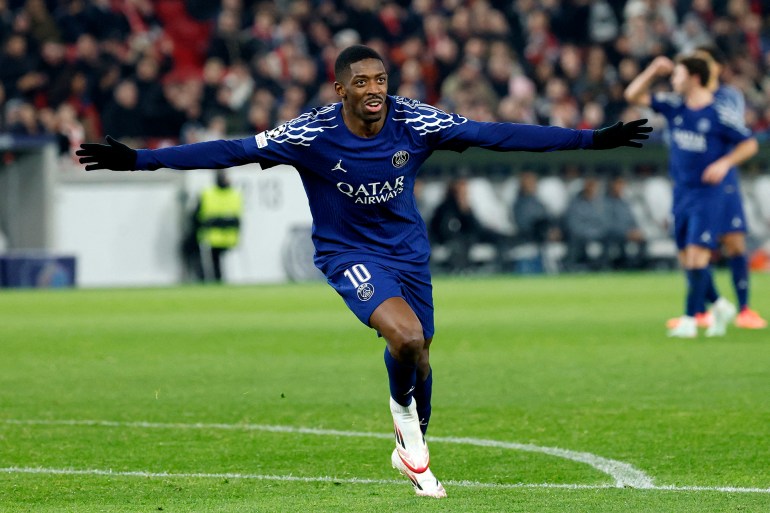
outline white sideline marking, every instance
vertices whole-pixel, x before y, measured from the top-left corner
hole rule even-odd
[[[472,438],[440,437],[429,437],[431,443],[447,443],[488,447],[492,447],[545,454],[589,465],[612,478],[616,487],[651,488],[653,484],[652,478],[627,463],[609,459],[585,452],[577,452],[559,448]],[[31,425],[64,425],[174,429],[216,429],[271,432],[327,436],[376,438],[392,438],[392,434],[333,430],[286,426],[250,424],[192,423],[188,424],[176,423],[126,422],[87,420],[25,420],[7,419],[2,422],[8,424]]]
[[[471,481],[443,481],[447,485],[463,487],[488,488],[552,488],[575,489],[600,489],[623,487],[667,491],[695,491],[737,493],[753,493],[770,494],[770,488],[758,488],[723,486],[712,487],[694,486],[654,485],[651,477],[627,463],[598,456],[589,453],[572,451],[559,448],[472,438],[442,437],[430,437],[431,442],[447,443],[491,447],[541,453],[587,464],[613,478],[616,483],[591,485],[571,484],[484,483]],[[167,429],[212,429],[254,431],[330,436],[390,439],[392,434],[319,429],[299,427],[251,424],[125,422],[90,420],[31,420],[3,419],[0,423],[16,425],[57,425]],[[243,479],[281,481],[324,482],[359,484],[402,484],[403,480],[382,480],[357,478],[311,477],[224,473],[176,473],[137,471],[118,471],[94,469],[59,469],[7,467],[0,469],[0,473],[17,473],[40,474],[132,476],[145,477]]]
[[[314,483],[404,485],[404,480],[369,479],[363,478],[338,478],[326,476],[315,477],[284,475],[269,475],[230,473],[181,473],[134,471],[119,471],[96,469],[62,469],[37,467],[33,468],[21,467],[0,468],[0,473],[19,474],[60,475],[81,475],[127,477],[158,478],[195,478],[218,479],[234,479]],[[615,488],[611,485],[557,484],[544,483],[540,484],[516,483],[484,483],[464,480],[460,481],[451,481],[443,481],[447,486],[473,488],[510,489],[533,488],[583,490],[597,490]],[[695,486],[657,486],[653,485],[644,490],[651,490],[681,492],[703,491],[708,492],[743,493],[751,493],[770,494],[770,488],[711,487]]]
[[[404,479],[396,480],[357,478],[337,478],[328,476],[310,477],[287,475],[269,475],[230,473],[180,473],[133,471],[119,471],[96,469],[71,469],[9,467],[0,469],[1,473],[56,475],[83,475],[154,478],[193,478],[236,479],[311,483],[313,482],[326,483],[404,485]],[[485,483],[469,481],[442,481],[445,484],[457,487],[502,488],[554,488],[577,489],[601,489],[614,488],[610,485],[544,484],[524,484]]]

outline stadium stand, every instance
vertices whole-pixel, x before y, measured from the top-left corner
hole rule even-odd
[[[625,0],[529,2],[424,0],[318,1],[196,0],[9,0],[0,2],[0,132],[20,136],[55,136],[65,160],[80,142],[102,140],[106,129],[124,128],[126,143],[147,147],[256,133],[316,106],[336,100],[328,82],[333,78],[333,61],[342,46],[360,42],[374,46],[388,61],[392,91],[477,119],[592,128],[641,114],[623,103],[622,88],[657,54],[676,55],[704,42],[718,45],[727,57],[725,81],[741,89],[746,99],[746,120],[764,146],[770,138],[770,2],[755,0],[692,2]],[[628,201],[648,240],[647,251],[656,265],[669,266],[674,252],[667,225],[671,191],[662,165],[647,175],[626,167],[642,163],[616,162],[629,174]],[[506,236],[516,236],[510,208],[517,189],[516,173],[527,167],[527,162],[472,168],[471,193],[474,211],[487,227]],[[770,237],[770,178],[765,160],[743,187],[753,246],[765,245]],[[561,218],[571,196],[579,189],[584,168],[563,172],[569,165],[539,165],[541,176],[537,194],[554,217]],[[481,245],[471,252],[479,268],[492,269],[494,261],[513,269],[532,259],[533,248],[512,244],[501,259],[494,245]],[[443,165],[425,167],[421,209],[427,220],[441,200],[446,178],[459,170]],[[540,249],[544,271],[558,272],[565,244],[554,239]],[[441,262],[442,247],[436,247],[436,260]],[[664,130],[656,130],[657,143]]]

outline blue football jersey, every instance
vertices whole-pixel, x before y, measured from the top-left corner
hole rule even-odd
[[[714,94],[714,103],[717,109],[732,113],[740,118],[742,124],[745,123],[745,100],[743,94],[735,87],[728,85],[721,85]],[[722,182],[723,189],[738,188],[739,174],[737,168],[732,167]]]
[[[753,133],[745,126],[741,110],[737,111],[727,103],[716,101],[700,109],[691,109],[686,106],[681,95],[673,93],[658,93],[653,96],[651,107],[665,117],[668,123],[670,151],[669,160],[669,170],[674,186],[674,210],[676,211],[702,198],[716,194],[722,185],[713,185],[703,182],[702,175],[706,167],[731,151],[735,145],[751,137]],[[737,174],[734,173],[732,180],[737,180]]]
[[[313,110],[275,128],[245,139],[193,144],[155,150],[138,150],[137,167],[144,170],[165,167],[180,169],[229,167],[251,162],[260,163],[263,168],[285,163],[297,169],[304,187],[313,219],[312,236],[316,251],[315,263],[327,276],[343,266],[358,261],[374,261],[405,270],[427,266],[430,250],[426,227],[417,207],[413,191],[419,168],[434,151],[443,149],[461,152],[472,146],[501,151],[543,151],[589,148],[593,145],[593,131],[508,123],[477,122],[456,114],[451,114],[417,101],[389,95],[387,118],[381,131],[373,137],[363,138],[352,133],[344,123],[341,102]]]

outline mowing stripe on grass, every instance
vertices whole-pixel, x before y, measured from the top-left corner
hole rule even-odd
[[[97,469],[63,469],[35,467],[8,467],[0,469],[0,473],[17,474],[100,476],[156,478],[170,478],[236,479],[253,480],[313,483],[403,485],[405,480],[368,479],[364,478],[338,478],[327,476],[266,475],[233,473],[181,473],[134,471],[120,471]],[[442,481],[446,486],[473,488],[507,489],[536,488],[586,490],[595,490],[616,488],[608,484],[587,485],[583,484],[555,484],[543,483],[539,484],[519,483],[486,483],[463,480],[459,481]],[[644,489],[649,490],[679,492],[709,492],[770,494],[770,488],[713,487],[697,486],[653,486]]]
[[[652,478],[627,463],[601,457],[590,453],[573,451],[559,448],[472,438],[440,437],[430,437],[431,443],[447,443],[498,448],[545,454],[589,465],[612,478],[616,487],[650,488],[654,486]],[[378,438],[391,438],[392,434],[333,430],[285,426],[250,424],[159,423],[143,422],[128,422],[85,420],[29,420],[7,419],[2,421],[7,424],[30,425],[62,425],[131,428],[176,429],[217,429],[272,432],[322,436]]]

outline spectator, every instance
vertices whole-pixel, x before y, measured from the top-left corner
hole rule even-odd
[[[328,88],[332,64],[341,47],[366,40],[395,65],[388,66],[395,91],[476,118],[574,126],[575,113],[594,112],[593,101],[603,108],[605,123],[617,121],[625,110],[621,92],[652,56],[689,50],[699,40],[711,40],[728,55],[726,82],[741,88],[747,98],[748,120],[758,133],[766,129],[767,119],[762,115],[770,106],[769,62],[766,39],[770,24],[764,2],[609,0],[538,3],[532,0],[512,2],[454,0],[450,2],[266,2],[226,0],[212,8],[203,2],[183,2],[204,19],[216,15],[216,26],[200,30],[210,37],[198,43],[220,62],[215,81],[208,81],[197,107],[183,107],[184,114],[164,128],[165,137],[180,137],[174,131],[197,110],[202,123],[217,114],[228,118],[228,133],[245,133],[250,128],[250,95],[233,110],[229,93],[220,91],[221,80],[239,62],[256,83],[254,87],[271,89],[276,104],[267,106],[273,116],[289,83],[304,87],[307,104],[325,98],[336,101]],[[99,118],[121,79],[135,80],[139,89],[142,124],[149,137],[158,137],[166,115],[178,116],[179,106],[164,95],[161,85],[166,79],[179,83],[179,77],[169,77],[174,46],[188,44],[169,23],[175,22],[151,1],[75,0],[0,0],[0,32],[3,36],[0,75],[8,99],[21,98],[38,106],[55,108],[65,100],[73,103],[90,140],[101,135]],[[470,81],[459,81],[468,61],[478,63]],[[519,97],[529,82],[537,85],[534,96]],[[565,81],[557,100],[552,97],[555,79]],[[364,35],[352,27],[368,27]],[[535,103],[539,117],[531,117]]]
[[[608,264],[614,269],[642,269],[644,265],[646,242],[628,202],[625,197],[626,181],[622,176],[617,175],[610,179],[606,196],[604,200],[604,216],[607,222],[606,240],[605,240]]]
[[[46,85],[44,95],[45,103],[52,106],[57,106],[67,99],[69,92],[69,85],[76,68],[66,60],[66,49],[64,45],[55,41],[46,41],[43,45],[41,51],[41,60],[38,68],[45,77],[45,83]]]
[[[120,11],[113,10],[110,0],[91,0],[85,10],[85,16],[91,33],[100,41],[108,39],[114,39],[122,41],[127,37],[131,30],[128,20]]]
[[[107,104],[102,115],[102,122],[104,132],[118,139],[129,137],[130,138],[138,138],[143,136],[145,132],[142,123],[142,117],[138,109],[139,99],[137,85],[131,80],[124,80],[119,83],[114,92],[112,100]]]
[[[49,41],[59,41],[60,37],[59,29],[44,0],[26,0],[23,12],[28,16],[31,26],[31,33],[39,45]]]
[[[533,243],[540,245],[547,241],[560,240],[562,236],[558,220],[552,219],[543,203],[537,196],[538,176],[534,171],[523,171],[519,176],[519,185],[518,192],[513,204],[513,221],[516,228],[516,241],[522,243]]]
[[[36,110],[31,103],[22,102],[15,108],[9,116],[9,132],[16,135],[25,136],[35,136],[44,135],[46,132],[44,125],[39,121]]]
[[[75,109],[69,104],[65,102],[58,107],[55,113],[52,128],[48,131],[55,134],[59,143],[59,150],[61,155],[67,155],[74,160],[76,151],[85,139],[85,129],[78,119]]]
[[[229,10],[222,10],[217,19],[217,28],[215,34],[211,39],[207,54],[207,58],[217,58],[227,66],[237,63],[248,61],[247,44],[240,31],[240,22],[236,12]]]
[[[86,5],[85,0],[72,0],[67,2],[60,2],[58,7],[54,13],[54,17],[60,32],[63,44],[74,44],[80,35],[89,33],[89,25],[85,9]]]
[[[577,128],[582,129],[597,129],[605,125],[605,111],[601,104],[595,101],[591,101],[584,104],[582,112],[582,116]]]
[[[464,272],[470,270],[472,263],[470,259],[470,251],[474,244],[485,242],[495,244],[501,243],[501,236],[483,226],[472,211],[468,191],[468,180],[464,178],[458,178],[451,181],[447,187],[447,193],[444,199],[434,211],[430,224],[430,233],[434,241],[443,245],[449,250],[448,265],[449,272]]]
[[[7,98],[23,98],[36,88],[42,84],[43,80],[42,74],[37,71],[38,63],[37,57],[30,51],[27,38],[23,35],[14,33],[7,38],[3,46],[3,51],[0,55],[0,79],[5,89]]]
[[[481,101],[491,109],[496,110],[499,99],[492,86],[482,73],[482,62],[475,58],[465,58],[455,72],[449,75],[443,83],[441,90],[441,95],[444,100],[458,106],[467,104],[465,98],[470,98],[476,101]]]
[[[564,215],[567,246],[567,254],[565,258],[565,267],[569,270],[575,271],[582,270],[597,270],[604,269],[606,265],[606,254],[605,241],[607,234],[607,220],[605,216],[602,199],[599,193],[599,181],[594,177],[586,177],[583,181],[583,188],[570,202]]]

